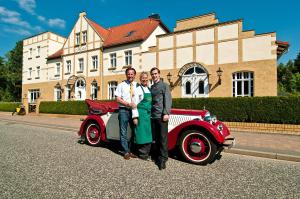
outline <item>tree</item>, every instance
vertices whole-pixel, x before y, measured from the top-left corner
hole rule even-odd
[[[18,41],[20,42],[17,42],[15,48],[10,51],[6,54],[6,60],[5,62],[4,58],[0,57],[0,82],[1,80],[0,89],[0,101],[20,101],[21,99],[20,93],[21,89],[22,79],[22,63],[23,49],[23,45],[22,41]]]
[[[285,64],[280,63],[278,66],[277,70],[278,90],[278,95],[300,95],[300,69],[299,71],[300,65],[299,67],[300,59],[300,52],[295,60],[295,61],[290,60]]]
[[[297,72],[300,73],[300,52],[299,52],[296,59],[295,58],[294,65],[295,67]]]

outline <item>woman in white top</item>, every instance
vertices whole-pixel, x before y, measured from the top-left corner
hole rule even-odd
[[[142,72],[140,76],[140,80],[141,84],[135,89],[134,100],[135,104],[137,105],[137,109],[134,109],[132,113],[133,121],[135,125],[135,142],[137,145],[138,152],[138,156],[142,159],[147,160],[149,157],[149,155],[151,147],[152,139],[151,120],[151,116],[152,98],[150,90],[148,87],[148,73],[146,72]]]

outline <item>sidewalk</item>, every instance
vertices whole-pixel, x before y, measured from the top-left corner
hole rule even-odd
[[[236,144],[233,148],[229,150],[225,150],[225,152],[230,153],[246,155],[262,157],[276,159],[287,160],[300,162],[300,135],[276,134],[256,132],[245,132],[236,130],[231,132],[236,139]],[[81,123],[80,118],[84,118],[86,116],[58,115],[54,115],[38,114],[40,115],[31,114],[23,116],[11,116],[11,113],[7,112],[0,112],[0,121],[7,121],[26,124],[60,129],[74,131],[75,134],[79,129]]]

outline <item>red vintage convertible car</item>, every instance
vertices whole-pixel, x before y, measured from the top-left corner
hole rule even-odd
[[[228,128],[221,122],[217,120],[215,116],[210,115],[209,111],[205,110],[172,109],[169,121],[168,130],[168,148],[170,152],[177,148],[186,161],[196,164],[205,165],[215,160],[220,154],[224,147],[230,148],[234,145],[235,139],[231,137]],[[88,115],[82,123],[78,135],[88,144],[92,146],[97,146],[102,142],[107,142],[110,140],[119,140],[118,109],[118,104],[115,102],[98,102],[87,99],[85,102],[87,103],[89,111]],[[129,129],[128,135],[130,138],[131,134]]]

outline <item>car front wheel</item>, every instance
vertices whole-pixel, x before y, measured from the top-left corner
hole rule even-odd
[[[204,133],[197,130],[188,130],[183,133],[180,138],[179,142],[179,146],[180,152],[184,159],[189,162],[196,164],[203,165],[205,165],[212,162],[214,159],[217,151],[217,147],[215,143],[205,134]]]
[[[91,145],[92,146],[99,146],[101,141],[101,130],[97,123],[91,122],[93,123],[88,124],[85,130],[85,135],[87,144]]]

